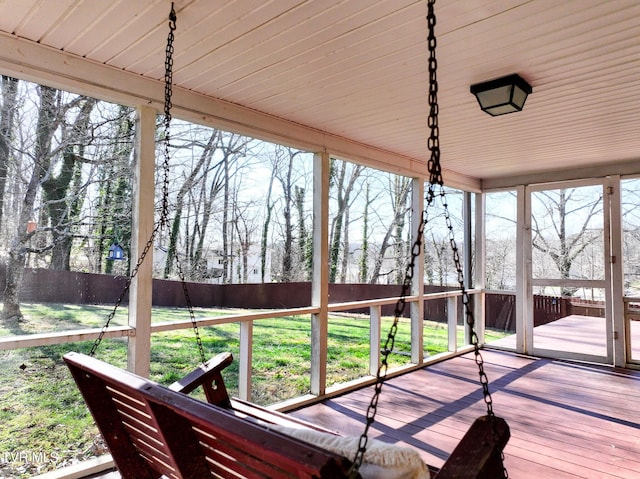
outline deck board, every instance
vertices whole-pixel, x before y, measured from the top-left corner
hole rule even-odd
[[[510,352],[486,350],[483,354],[485,368],[491,382],[495,412],[506,419],[511,428],[512,437],[505,451],[507,467],[512,478],[640,478],[640,418],[635,412],[640,401],[640,372],[609,367],[564,361],[523,357]],[[372,429],[372,436],[391,442],[408,444],[417,448],[428,463],[440,466],[476,417],[484,413],[483,401],[476,380],[478,375],[472,355],[466,355],[433,365],[410,374],[391,379],[384,387],[378,407],[377,422]],[[291,413],[344,434],[360,434],[372,388],[366,388]]]

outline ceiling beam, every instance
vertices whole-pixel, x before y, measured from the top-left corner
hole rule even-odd
[[[640,161],[635,160],[596,166],[585,166],[578,168],[550,171],[532,174],[482,180],[482,191],[487,191],[503,189],[511,189],[521,185],[531,185],[552,183],[556,182],[596,178],[604,178],[612,175],[629,176],[635,176],[640,175]]]

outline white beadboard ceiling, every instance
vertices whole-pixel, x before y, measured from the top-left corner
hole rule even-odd
[[[640,173],[640,0],[437,0],[438,68],[442,162],[445,169],[490,187],[540,179],[569,178],[606,173]],[[263,113],[379,151],[388,152],[397,164],[407,161],[424,168],[427,158],[427,91],[426,0],[181,0],[174,2],[178,17],[175,37],[174,82],[177,87]],[[91,82],[83,74],[82,65],[106,65],[135,77],[162,80],[169,0],[0,0],[0,40],[17,44],[12,55],[0,53],[0,72],[13,75],[30,62],[46,72],[49,56],[63,53],[76,62],[63,73],[71,85],[76,78],[91,91]],[[494,118],[482,113],[469,90],[470,84],[517,72],[534,87],[522,112]],[[112,87],[126,92],[130,84],[126,81]]]

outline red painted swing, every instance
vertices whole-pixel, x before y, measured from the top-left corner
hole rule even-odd
[[[109,448],[121,476],[132,479],[165,477],[180,478],[230,477],[239,478],[359,478],[369,463],[368,451],[377,446],[367,435],[374,422],[378,401],[387,371],[387,358],[393,349],[398,318],[402,315],[405,303],[401,299],[396,307],[395,321],[384,346],[373,397],[369,406],[363,434],[345,453],[344,448],[330,451],[323,445],[342,441],[331,432],[297,419],[228,396],[221,371],[233,361],[230,353],[222,353],[206,363],[201,341],[196,334],[203,365],[168,388],[100,361],[92,357],[102,338],[96,340],[89,356],[70,352],[64,358]],[[440,470],[429,468],[436,479],[506,477],[502,452],[509,438],[509,428],[504,420],[495,416],[478,342],[468,296],[461,279],[462,271],[454,240],[451,236],[456,267],[459,274],[466,320],[472,330],[471,335],[488,414],[476,420]],[[430,114],[429,118],[431,159],[429,165],[430,180],[426,207],[434,201],[436,185],[440,187],[440,198],[444,196],[439,154],[437,115],[437,90],[433,0],[429,0],[429,32]],[[175,12],[172,5],[167,52],[165,127],[167,131],[171,116],[171,60]],[[422,223],[404,281],[402,299],[409,293],[414,263],[420,250],[425,219]],[[323,439],[322,447],[296,437],[299,431],[310,431]],[[203,387],[208,404],[186,395],[198,387]],[[134,277],[148,250],[144,250],[132,273]],[[197,326],[187,293],[189,309],[196,333]],[[165,154],[168,159],[168,130],[165,136]],[[376,474],[389,474],[374,464]],[[151,244],[158,230],[157,226],[148,244]],[[103,329],[104,333],[114,313],[115,309]],[[124,296],[124,292],[116,304],[116,309]],[[163,219],[168,214],[163,206]],[[165,160],[165,176],[168,168]]]

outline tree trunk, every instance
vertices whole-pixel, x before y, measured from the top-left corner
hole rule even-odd
[[[235,220],[236,231],[240,245],[240,253],[241,257],[238,266],[238,277],[241,282],[245,284],[248,283],[248,260],[250,244],[250,232],[246,222],[239,212],[236,215],[236,222]],[[245,228],[241,228],[241,223],[242,225]]]
[[[90,114],[98,100],[90,98],[83,98],[81,107],[77,117],[69,132],[63,130],[63,140],[67,145],[62,156],[60,171],[55,175],[51,165],[54,156],[54,152],[46,152],[47,177],[42,182],[43,194],[51,225],[53,247],[52,248],[50,269],[59,270],[70,270],[70,256],[73,239],[73,225],[80,207],[80,191],[73,189],[75,178],[77,186],[80,165],[90,125]],[[74,145],[77,145],[78,153],[74,152]],[[55,134],[55,130],[48,130],[51,135]],[[47,142],[51,144],[51,139]]]
[[[4,198],[7,175],[11,157],[11,141],[13,134],[13,124],[15,116],[18,80],[10,77],[2,76],[2,106],[0,110],[0,226],[2,225],[4,212]]]
[[[284,204],[283,211],[285,232],[284,230],[284,249],[282,267],[282,281],[287,282],[292,281],[292,268],[293,264],[292,260],[293,254],[293,228],[291,211],[292,203],[294,202],[292,186],[292,177],[293,163],[296,153],[292,153],[291,149],[287,149],[288,159],[286,174],[281,180],[284,196]]]
[[[349,244],[344,244],[343,237],[348,227],[348,220],[345,224],[345,217],[348,217],[347,210],[350,204],[350,197],[356,182],[364,168],[359,165],[354,165],[348,180],[345,185],[347,162],[343,161],[341,167],[336,184],[338,209],[336,213],[330,249],[330,261],[329,282],[334,283],[338,275],[338,266],[341,251],[344,255],[348,255]],[[343,268],[346,263],[343,260]],[[345,273],[343,270],[343,277]]]
[[[302,152],[296,151],[287,148],[280,152],[286,155],[285,159],[286,165],[284,169],[284,173],[279,174],[276,170],[276,176],[281,184],[283,192],[283,210],[282,210],[284,225],[284,233],[281,282],[292,282],[293,270],[293,231],[294,227],[291,214],[292,208],[295,204],[293,185],[293,163],[296,156]]]
[[[260,262],[261,260],[261,282],[264,283],[266,271],[266,267],[268,243],[268,235],[272,212],[274,206],[271,202],[271,197],[273,184],[275,177],[275,168],[271,174],[267,191],[265,203],[266,203],[266,211],[265,218],[262,230],[261,241]]]
[[[4,321],[8,324],[15,323],[23,318],[20,307],[19,296],[22,280],[26,255],[24,249],[14,249],[9,250],[9,255],[7,263],[6,274],[6,287],[4,293],[4,303],[2,315]]]
[[[304,201],[305,189],[301,187],[296,186],[295,193],[295,201],[298,218],[298,262],[302,280],[307,281],[311,279],[312,269],[309,261],[308,254],[311,248],[309,244],[312,240],[308,232],[305,224]]]
[[[359,264],[359,279],[361,283],[366,283],[368,276],[368,262],[369,248],[368,239],[369,231],[368,220],[370,201],[370,189],[368,181],[365,190],[365,200],[363,216],[363,224],[362,241],[361,254]]]
[[[401,187],[394,189],[393,194],[392,202],[394,210],[394,216],[392,222],[389,226],[382,241],[380,249],[374,264],[374,268],[371,275],[370,284],[376,284],[381,274],[381,268],[386,252],[390,245],[390,241],[397,226],[400,222],[404,222],[403,218],[408,210],[406,204],[410,188],[410,180],[406,179],[401,182]]]
[[[341,265],[340,282],[345,283],[347,279],[347,275],[349,260],[350,243],[349,234],[349,215],[350,211],[349,208],[346,208],[344,214],[344,221],[345,225],[343,237],[343,251]]]
[[[195,187],[198,177],[213,155],[215,140],[218,132],[214,131],[210,137],[200,157],[187,177],[181,187],[177,195],[175,211],[175,215],[171,224],[171,229],[164,271],[164,279],[169,278],[172,270],[174,260],[178,253],[178,242],[182,219],[182,214],[186,195]]]
[[[394,247],[395,251],[395,265],[396,272],[395,284],[402,284],[404,273],[404,266],[406,259],[406,255],[404,249],[403,232],[405,224],[405,215],[400,215],[396,223],[396,227]],[[408,196],[403,192],[407,187],[406,182],[396,176],[394,185],[395,187],[395,198],[397,199],[398,203],[395,208],[396,211],[401,211],[405,210],[405,203]]]
[[[60,174],[56,177],[49,176],[49,179],[42,183],[45,202],[47,209],[52,231],[52,239],[51,262],[49,268],[55,270],[69,270],[69,260],[72,242],[72,236],[70,230],[70,217],[66,200],[68,189],[75,166],[76,160],[75,156],[72,152],[68,151],[64,153],[64,159]]]
[[[101,186],[98,222],[98,240],[96,250],[96,261],[98,272],[102,270],[103,261],[105,265],[105,272],[111,275],[115,261],[106,259],[109,247],[116,242],[130,253],[132,202],[132,188],[133,176],[131,160],[131,154],[133,150],[133,138],[135,134],[135,109],[120,105],[112,146],[108,155],[116,160],[100,169]],[[127,254],[129,264],[125,271],[130,271],[131,255]]]
[[[344,208],[345,202],[344,203],[343,191],[346,172],[346,162],[342,161],[339,172],[336,172],[336,167],[330,169],[337,176],[329,183],[335,185],[337,196],[338,209],[335,217],[333,221],[333,230],[331,238],[329,257],[329,283],[335,283],[337,275],[339,254],[340,254],[340,244],[342,232]],[[336,160],[331,161],[335,164]]]
[[[223,202],[222,234],[223,246],[222,268],[223,267],[222,284],[226,284],[230,282],[230,277],[232,273],[229,269],[229,256],[231,252],[228,229],[229,187],[229,174],[228,155],[225,155],[223,163],[224,178],[223,189],[224,187]]]
[[[50,149],[52,133],[56,128],[55,120],[57,112],[56,105],[56,89],[41,86],[39,90],[40,96],[40,105],[38,113],[36,136],[33,155],[34,165],[25,194],[14,238],[10,243],[9,259],[7,263],[6,282],[2,316],[4,320],[16,320],[22,318],[19,297],[26,257],[27,245],[32,235],[26,231],[28,221],[32,217],[36,196],[40,182],[48,171],[46,164]]]

